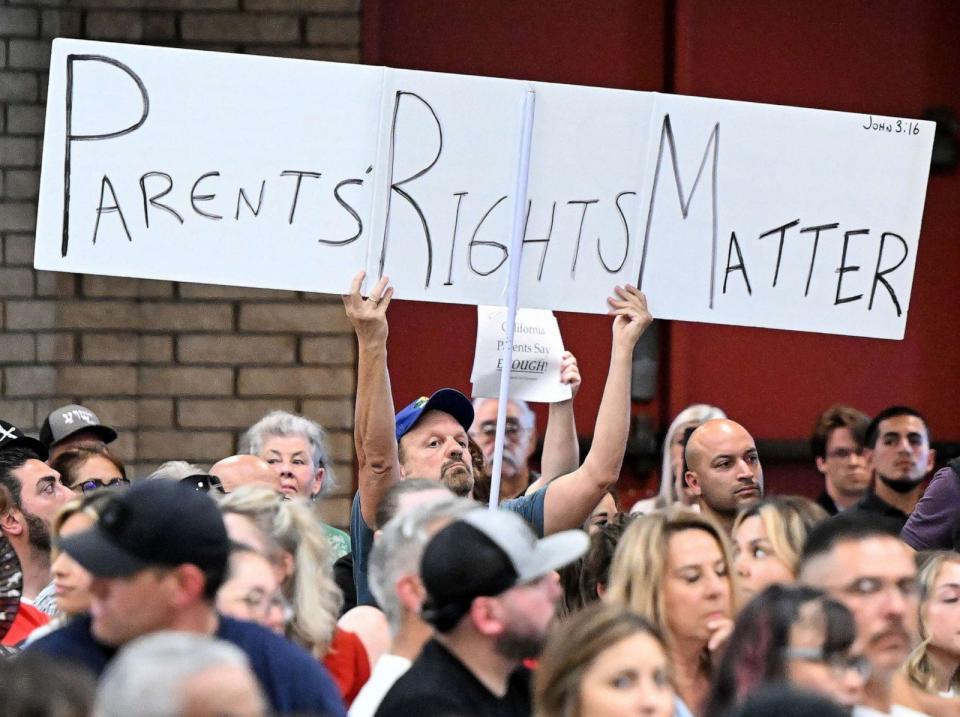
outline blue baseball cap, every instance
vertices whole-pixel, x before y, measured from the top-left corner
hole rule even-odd
[[[437,410],[448,414],[458,421],[463,428],[468,431],[474,420],[474,412],[472,402],[461,392],[451,388],[444,388],[433,393],[430,397],[422,396],[408,405],[396,414],[396,437],[398,441],[417,423],[424,412],[431,410]]]

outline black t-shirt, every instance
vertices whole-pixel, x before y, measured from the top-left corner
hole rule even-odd
[[[218,629],[214,636],[234,644],[246,654],[251,666],[275,712],[279,714],[313,714],[331,717],[343,717],[345,711],[338,689],[324,667],[305,650],[259,625],[219,615]],[[90,631],[90,616],[80,616],[28,646],[27,651],[41,652],[64,660],[80,663],[99,677],[117,651],[96,641]]]
[[[453,655],[436,640],[430,640],[411,667],[393,686],[382,701],[375,717],[408,717],[412,715],[428,715],[435,717],[527,717],[531,714],[530,673],[524,668],[519,668],[511,675],[506,695],[501,699],[492,693]]]
[[[831,516],[839,514],[839,509],[830,495],[824,490],[817,498],[815,502],[820,506]]]
[[[886,517],[896,521],[901,531],[908,518],[907,514],[889,504],[878,496],[872,489],[868,490],[862,499],[856,503],[852,510],[870,513]]]

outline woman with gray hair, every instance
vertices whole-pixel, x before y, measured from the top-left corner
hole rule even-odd
[[[336,483],[326,444],[326,433],[320,425],[310,419],[284,411],[277,410],[269,413],[248,429],[241,441],[241,451],[258,456],[266,461],[281,479],[281,492],[288,496],[296,495],[313,500],[323,494],[330,494]]]
[[[241,441],[240,451],[258,456],[267,462],[279,478],[283,495],[287,497],[298,496],[314,501],[323,495],[329,495],[337,485],[326,443],[326,433],[320,425],[310,419],[284,411],[277,410],[269,413],[248,429]],[[351,549],[349,534],[324,523],[324,529],[333,554],[334,561],[349,553]]]

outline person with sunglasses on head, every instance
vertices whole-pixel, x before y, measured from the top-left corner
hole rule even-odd
[[[60,452],[49,463],[52,468],[60,473],[63,483],[76,493],[86,494],[102,488],[116,488],[130,485],[123,463],[104,446],[96,443],[82,443]]]
[[[216,611],[216,594],[226,577],[230,542],[216,503],[209,496],[169,480],[140,481],[126,490],[110,491],[93,527],[61,539],[58,546],[92,575],[90,611],[31,644],[27,650],[77,661],[99,676],[103,673],[120,648],[139,637],[167,629],[220,638],[237,646],[245,653],[275,714],[321,714],[341,717],[346,714],[340,695],[328,672],[310,653],[261,625],[228,617]]]
[[[23,572],[22,601],[49,615],[56,613],[55,592],[50,573],[51,551],[51,526],[55,516],[62,506],[75,496],[63,482],[59,473],[44,463],[48,455],[46,446],[37,440],[27,436],[15,426],[0,419],[0,488],[4,493],[6,508],[0,516],[0,531],[8,540],[17,556]]]

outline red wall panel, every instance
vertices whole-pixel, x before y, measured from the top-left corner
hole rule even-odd
[[[955,440],[960,434],[957,412],[944,390],[960,376],[960,335],[956,319],[960,253],[955,231],[960,216],[960,181],[955,171],[947,176],[933,176],[930,181],[905,341],[896,342],[788,332],[677,323],[673,328],[670,410],[677,410],[695,399],[718,403],[761,437],[790,439],[807,436],[817,413],[834,401],[846,401],[872,413],[892,403],[909,403],[927,413],[934,435]],[[678,93],[917,118],[931,105],[955,105],[960,97],[960,50],[955,38],[960,6],[952,2],[811,2],[788,4],[747,0],[719,3],[679,0],[676,8],[676,89]]]
[[[801,3],[772,3],[765,0],[611,0],[607,2],[505,2],[493,0],[453,3],[436,0],[366,0],[364,7],[364,60],[398,67],[650,90],[916,118],[933,105],[956,106],[960,93],[960,45],[954,36],[960,23],[960,4],[947,0],[874,0],[811,0]],[[664,333],[663,357],[669,357],[657,400],[636,410],[650,414],[662,429],[676,411],[695,401],[719,404],[761,439],[805,439],[820,411],[834,401],[848,402],[870,412],[892,403],[911,403],[928,414],[935,438],[960,440],[960,421],[950,389],[960,376],[960,333],[957,322],[960,248],[955,229],[960,223],[960,179],[957,172],[931,177],[905,341],[898,342],[674,322]],[[398,404],[445,383],[467,390],[475,333],[474,308],[398,302],[391,309],[390,365]],[[609,322],[594,316],[560,315],[565,340],[583,363],[585,386],[577,403],[581,433],[591,434],[609,347]],[[780,468],[769,478],[782,489],[816,490],[816,476],[805,466]]]

